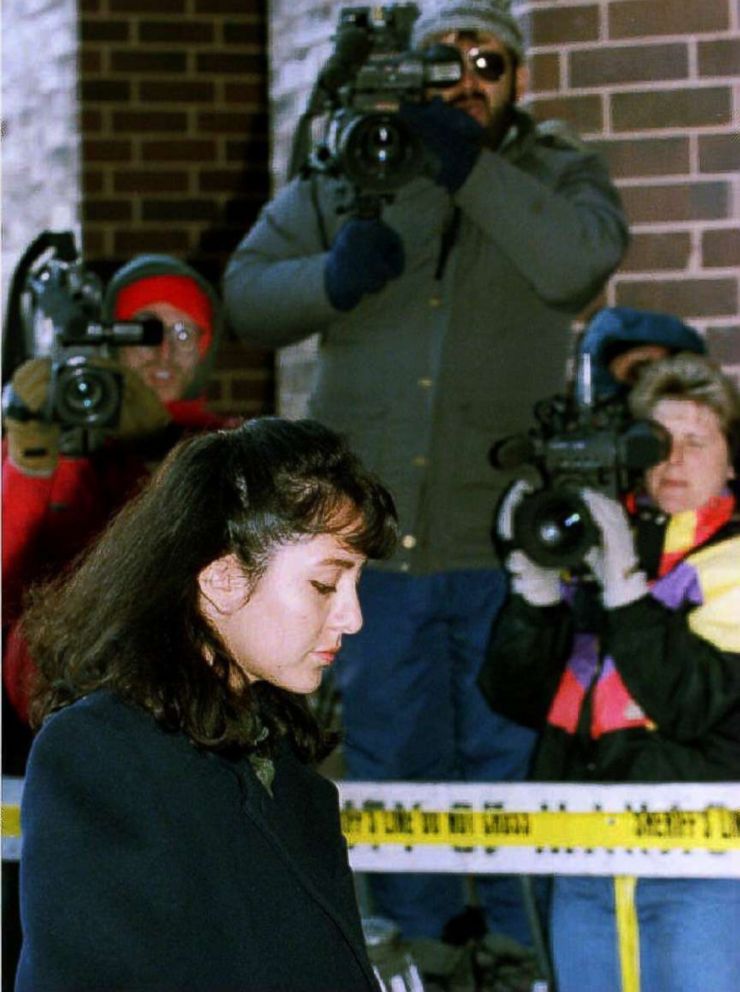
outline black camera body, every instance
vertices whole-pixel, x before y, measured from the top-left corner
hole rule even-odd
[[[329,115],[324,139],[313,153],[311,164],[314,169],[345,177],[355,188],[359,196],[389,199],[400,188],[427,168],[427,156],[423,145],[399,114],[402,102],[423,102],[428,87],[441,88],[453,85],[462,78],[462,65],[459,53],[452,46],[438,45],[422,51],[414,51],[409,48],[412,25],[418,15],[418,8],[412,3],[372,7],[350,7],[341,9],[335,40],[335,52],[325,65],[317,84],[325,99],[325,109]]]
[[[59,423],[61,430],[60,448],[66,454],[79,454],[97,447],[105,433],[116,428],[119,422],[123,392],[123,378],[121,373],[100,360],[113,358],[117,347],[134,345],[155,346],[161,343],[163,334],[162,324],[155,319],[140,322],[128,321],[106,323],[101,320],[102,286],[97,276],[86,269],[74,246],[74,239],[69,231],[51,238],[52,249],[29,271],[24,284],[22,310],[28,336],[33,340],[35,354],[48,355],[51,362],[50,383],[41,417],[49,422]],[[18,404],[17,397],[9,401]]]
[[[616,499],[635,488],[646,469],[665,459],[670,451],[670,439],[664,428],[656,422],[631,418],[625,403],[619,399],[594,405],[586,382],[590,383],[589,356],[583,356],[577,379],[575,397],[556,396],[536,404],[533,412],[538,425],[527,434],[502,438],[491,447],[489,457],[494,469],[513,469],[523,465],[532,465],[541,477],[542,487],[524,497],[514,512],[512,545],[523,550],[532,561],[546,568],[573,568],[581,565],[588,550],[599,543],[600,535],[580,494],[581,489],[592,488]]]

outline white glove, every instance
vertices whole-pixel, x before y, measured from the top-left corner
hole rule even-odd
[[[506,566],[511,576],[512,589],[533,606],[549,606],[558,602],[562,599],[559,571],[555,569],[547,569],[536,564],[520,549],[511,552],[506,561]],[[526,495],[533,490],[531,485],[524,480],[519,480],[512,485],[502,501],[497,518],[497,532],[504,541],[511,541],[513,537],[513,520],[516,509]]]
[[[607,609],[614,609],[636,601],[648,592],[647,580],[644,572],[640,570],[630,525],[624,509],[618,502],[594,490],[584,489],[580,494],[601,534],[600,546],[592,548],[584,558],[602,588],[602,602]]]

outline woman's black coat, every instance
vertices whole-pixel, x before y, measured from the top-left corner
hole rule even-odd
[[[363,992],[377,989],[364,947],[344,839],[341,835],[335,787],[286,751],[277,761],[272,799],[245,760],[235,763],[193,746],[183,734],[164,732],[147,713],[106,693],[98,692],[56,714],[45,724],[32,749],[22,807],[21,901],[24,938],[16,992],[155,990],[159,992]]]

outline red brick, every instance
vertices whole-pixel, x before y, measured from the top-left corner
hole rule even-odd
[[[226,81],[223,90],[223,99],[225,103],[235,103],[242,104],[247,107],[256,106],[263,107],[267,99],[267,88],[266,77],[257,81]]]
[[[198,115],[197,122],[198,130],[207,133],[232,134],[257,132],[266,136],[269,132],[269,120],[266,112],[258,114],[252,113],[247,116],[242,112],[203,112]]]
[[[125,257],[147,252],[161,252],[177,254],[186,254],[190,247],[190,236],[186,231],[174,229],[171,225],[162,228],[154,227],[144,231],[117,231],[114,236],[114,245],[116,254]]]
[[[244,378],[235,376],[231,381],[231,395],[239,402],[250,401],[255,402],[261,405],[269,401],[272,395],[272,382],[267,378],[262,378],[257,379],[249,378]]]
[[[734,172],[740,170],[740,142],[737,133],[712,135],[708,134],[699,136],[699,153],[700,171],[705,172]]]
[[[83,169],[82,178],[82,186],[83,196],[92,195],[100,193],[105,189],[105,173],[97,169]]]
[[[724,327],[708,327],[705,336],[710,356],[723,365],[734,365],[740,362],[740,325]]]
[[[707,268],[740,266],[740,228],[722,229],[704,231],[702,237],[702,256],[703,264]]]
[[[78,66],[81,76],[87,73],[96,74],[101,72],[103,63],[102,59],[102,55],[100,51],[92,51],[83,46],[79,49]]]
[[[266,46],[267,27],[262,20],[250,22],[225,22],[223,26],[223,42],[229,45]]]
[[[538,53],[531,56],[528,63],[531,91],[552,90],[558,89],[560,85],[560,55],[555,53]]]
[[[612,95],[613,122],[615,130],[620,131],[674,127],[685,129],[694,127],[729,123],[731,119],[732,95],[730,87],[711,87],[686,89],[653,90],[625,93],[616,93]]]
[[[122,13],[131,13],[152,14],[152,0],[108,0],[109,9],[111,14]],[[156,0],[156,13],[161,16],[168,14],[186,14],[187,0]]]
[[[247,225],[251,223],[262,206],[267,197],[261,196],[256,190],[242,196],[230,198],[226,203],[224,211],[224,219],[228,224],[241,225]]]
[[[728,215],[730,200],[730,189],[728,184],[720,182],[695,182],[674,184],[621,187],[620,191],[626,211],[632,223],[655,223],[678,221],[721,219]]]
[[[208,103],[213,101],[215,93],[213,82],[205,81],[193,81],[183,80],[175,82],[169,81],[154,81],[146,80],[139,83],[139,96],[142,101],[147,102],[182,103]]]
[[[141,133],[167,131],[182,133],[187,130],[188,116],[186,112],[170,112],[164,111],[113,111],[113,127],[116,132],[137,132]]]
[[[270,373],[274,367],[274,351],[249,345],[242,342],[228,342],[219,348],[217,367],[226,370],[241,366],[247,366],[251,368],[262,368],[266,373]]]
[[[115,172],[114,177],[114,188],[116,192],[123,193],[182,193],[188,190],[188,177],[185,172],[159,171],[153,171],[129,169],[123,172]]]
[[[143,43],[168,43],[186,46],[190,44],[210,44],[214,41],[215,32],[214,25],[205,21],[184,20],[180,19],[171,21],[144,21],[139,25],[138,38]]]
[[[83,141],[83,160],[91,162],[123,162],[130,161],[132,153],[132,145],[130,141],[116,140],[98,140],[86,138]]]
[[[156,161],[167,162],[208,162],[214,159],[216,155],[216,143],[210,140],[190,139],[176,140],[159,140],[143,141],[141,146],[143,160],[149,163]]]
[[[201,233],[199,241],[199,249],[208,254],[216,254],[220,256],[228,256],[236,247],[246,232],[249,225],[238,225],[232,226],[222,225],[209,227]],[[253,216],[256,218],[257,210]]]
[[[103,121],[103,115],[99,109],[95,109],[83,107],[81,108],[79,117],[81,129],[83,133],[98,132],[102,129]]]
[[[116,42],[129,41],[129,26],[126,21],[116,20],[90,20],[83,17],[80,23],[80,38],[83,43]]]
[[[569,83],[573,87],[604,86],[641,81],[681,79],[689,77],[688,48],[685,43],[636,46],[599,46],[588,50],[572,52],[569,57]]]
[[[85,258],[89,260],[101,257],[105,251],[105,235],[102,231],[85,226],[83,230]]]
[[[740,72],[740,38],[727,38],[701,42],[698,47],[699,63],[699,75],[704,76],[737,76]]]
[[[263,75],[266,71],[266,57],[264,53],[254,54],[214,51],[198,53],[196,57],[196,67],[198,72],[222,75],[234,74],[251,75]]]
[[[80,87],[80,98],[83,103],[125,103],[131,99],[131,86],[126,80],[98,79],[87,79],[83,77]]]
[[[594,140],[589,143],[597,148],[606,158],[613,177],[645,177],[665,175],[682,175],[690,171],[690,149],[688,137],[654,138],[645,137],[637,141],[625,139]]]
[[[600,132],[603,127],[603,117],[601,97],[597,95],[570,97],[564,96],[552,98],[534,98],[529,105],[534,116],[541,121],[553,118],[562,118],[571,123],[580,133]]]
[[[616,280],[616,305],[674,313],[683,318],[697,318],[733,314],[737,312],[737,281],[729,278],[703,279],[691,279],[683,278],[674,280],[652,280],[629,282]]]
[[[726,0],[701,0],[695,3],[684,0],[619,0],[608,5],[609,37],[617,38],[685,34],[689,35],[726,29],[728,25],[728,5]]]
[[[111,67],[114,72],[177,74],[186,72],[187,66],[187,55],[182,52],[167,52],[163,51],[151,52],[146,52],[139,50],[122,50],[111,52]]]
[[[217,215],[217,206],[212,200],[202,199],[185,199],[179,196],[169,200],[144,200],[142,204],[142,221],[202,222],[209,223],[215,220]]]
[[[664,233],[639,233],[633,235],[627,252],[620,266],[620,271],[631,272],[641,272],[679,270],[687,268],[691,251],[691,237],[687,231]]]
[[[262,16],[264,9],[264,0],[195,0],[195,13],[200,14],[233,14],[241,16],[249,15],[254,16]]]
[[[129,222],[132,217],[132,206],[130,202],[118,200],[104,199],[88,199],[83,202],[83,219],[87,222]]]
[[[247,187],[250,191],[266,197],[269,192],[270,184],[269,175],[264,163],[260,162],[251,165],[247,162],[244,167],[236,169],[224,169],[202,170],[199,176],[198,187],[200,192],[223,193],[230,193],[243,190]]]
[[[597,40],[599,35],[599,12],[596,4],[532,11],[522,19],[524,24],[528,26],[528,32],[531,44],[535,46],[556,45],[563,43],[593,41]]]
[[[266,137],[254,136],[242,141],[226,141],[225,152],[225,161],[228,163],[236,161],[250,161],[253,163],[257,161],[263,162],[269,150],[269,142]]]

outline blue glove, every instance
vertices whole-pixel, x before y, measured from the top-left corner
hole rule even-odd
[[[433,180],[453,194],[464,184],[482,149],[485,129],[465,112],[444,102],[439,96],[428,102],[416,104],[404,103],[399,112],[401,117],[421,140],[434,157],[437,166],[432,173]]]
[[[359,303],[363,295],[381,290],[389,280],[400,276],[404,268],[404,251],[401,239],[397,232],[379,219],[351,218],[340,230],[331,247],[325,264],[324,277],[325,290],[332,306],[341,311],[349,311]]]

